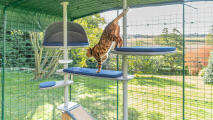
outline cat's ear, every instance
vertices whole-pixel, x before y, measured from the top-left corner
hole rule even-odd
[[[92,54],[91,48],[86,49],[87,51],[86,56],[88,57],[92,57],[92,56],[91,52]]]

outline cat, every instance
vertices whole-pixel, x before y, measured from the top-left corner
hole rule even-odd
[[[112,21],[106,26],[101,36],[99,43],[97,44],[92,48],[87,49],[86,57],[94,57],[98,63],[96,67],[98,67],[98,70],[95,72],[99,73],[101,71],[102,63],[108,58],[108,54],[113,45],[113,42],[115,42],[115,47],[121,47],[123,45],[123,41],[121,37],[120,36],[120,26],[118,24],[118,20],[124,16],[127,13],[128,9],[126,9]]]

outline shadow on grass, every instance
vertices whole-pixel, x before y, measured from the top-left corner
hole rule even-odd
[[[78,85],[76,86],[81,86],[83,85],[86,89],[84,90],[95,92],[93,91],[97,92],[101,92],[101,93],[107,90],[108,91],[110,89],[114,89],[114,87],[118,84],[116,84],[117,82],[113,80],[102,79],[98,78],[90,77],[74,76],[74,82],[75,86]]]
[[[116,97],[115,97],[112,95],[105,97],[104,96],[102,97],[95,97],[97,96],[89,97],[81,98],[78,103],[80,103],[88,112],[92,117],[98,120],[109,120],[116,119],[116,108],[117,110],[116,101]],[[104,97],[104,99],[102,98]]]
[[[148,120],[162,120],[164,116],[164,115],[158,112],[151,112],[153,113],[149,113],[148,116]]]
[[[156,86],[160,87],[173,86],[179,86],[181,87],[183,85],[182,82],[176,81],[172,79],[161,78],[152,76],[146,77],[148,76],[139,76],[135,78],[132,82],[134,84],[140,85],[143,86]],[[185,87],[192,88],[194,87],[191,85],[189,85],[185,83]]]
[[[141,113],[140,113],[134,108],[128,108],[128,120],[139,120],[139,117]]]

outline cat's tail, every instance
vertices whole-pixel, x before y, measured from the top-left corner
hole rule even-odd
[[[123,16],[127,14],[128,10],[128,8],[126,9],[113,20],[112,22],[118,22],[119,19],[123,17]]]

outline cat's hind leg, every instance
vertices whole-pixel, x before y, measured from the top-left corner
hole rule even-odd
[[[119,48],[123,45],[123,41],[121,37],[119,36],[114,38],[116,45],[115,43],[115,48],[119,47]]]
[[[119,49],[121,46],[122,48],[123,42],[123,41],[121,37],[119,36],[117,39]]]

